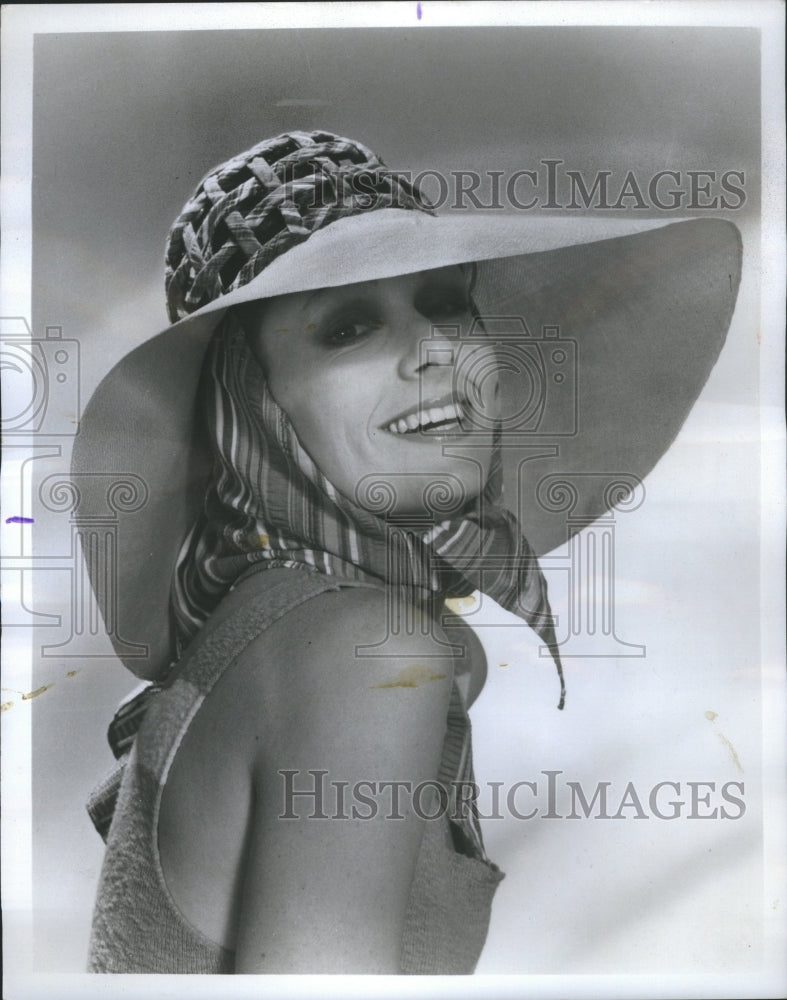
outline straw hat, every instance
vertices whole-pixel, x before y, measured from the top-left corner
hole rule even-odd
[[[98,577],[92,581],[120,658],[139,677],[153,677],[170,659],[169,587],[177,551],[203,497],[209,461],[196,427],[196,391],[206,345],[227,308],[246,302],[305,290],[397,276],[452,264],[476,262],[474,300],[488,330],[513,362],[503,366],[506,496],[534,550],[543,554],[566,539],[565,515],[539,503],[538,484],[551,475],[585,472],[646,476],[674,439],[716,361],[732,316],[740,275],[740,237],[734,225],[723,220],[643,221],[476,211],[437,216],[403,175],[391,173],[369,149],[326,132],[293,132],[262,143],[207,174],[171,230],[166,259],[168,306],[173,324],[124,357],[102,381],[86,407],[73,453],[72,472],[138,475],[147,486],[148,503],[118,521],[116,607],[107,607],[110,591]],[[578,497],[574,515],[600,516],[606,505],[603,477],[588,477],[592,487]],[[105,508],[105,492],[90,496],[91,476],[82,476],[80,516]],[[118,636],[146,647],[145,655],[134,655]]]

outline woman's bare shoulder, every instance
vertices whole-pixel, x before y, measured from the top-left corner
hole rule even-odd
[[[434,781],[438,773],[452,680],[452,658],[427,630],[391,606],[392,595],[383,590],[348,588],[321,594],[287,615],[278,634],[268,633],[246,650],[240,672],[258,671],[260,713],[253,736],[245,745],[253,748],[252,778],[256,808],[249,836],[249,862],[243,877],[250,890],[239,924],[250,931],[238,941],[239,969],[257,969],[262,940],[271,970],[285,971],[267,933],[281,934],[281,922],[270,928],[270,898],[287,900],[284,919],[297,926],[307,920],[317,942],[335,941],[335,924],[350,914],[355,928],[348,946],[356,955],[338,959],[337,967],[374,971],[395,971],[405,912],[423,829],[421,821],[405,802],[396,822],[389,822],[388,796],[392,787],[411,789]],[[315,787],[320,787],[318,815],[344,816],[344,795],[366,794],[370,804],[366,823],[315,823]],[[386,915],[379,918],[379,899],[386,898]],[[316,885],[324,889],[320,896],[302,889]],[[270,856],[277,857],[277,870],[271,870]]]
[[[247,645],[205,702],[200,714],[211,718],[213,731],[233,733],[231,752],[275,765],[284,757],[300,756],[302,746],[337,741],[346,746],[374,738],[393,739],[397,730],[428,726],[443,727],[453,676],[452,649],[434,626],[418,619],[415,607],[397,620],[386,589],[350,587],[319,593],[288,611]]]
[[[281,813],[282,775],[288,772],[308,776],[315,769],[342,782],[409,780],[415,785],[437,774],[453,674],[453,662],[435,634],[393,617],[385,589],[349,587],[319,593],[289,610],[265,630],[226,668],[194,717],[176,755],[163,796],[159,830],[163,866],[173,895],[189,920],[212,939],[231,943],[232,912],[212,900],[229,900],[248,846],[245,838],[251,822],[251,802],[259,802],[261,812],[252,827],[269,848],[280,826],[265,819]],[[212,878],[195,880],[195,858],[211,858]],[[341,849],[361,850],[342,827]],[[179,835],[184,828],[190,830],[188,850]],[[314,856],[324,857],[326,848],[320,840]],[[238,832],[228,839],[227,829]]]
[[[241,666],[251,667],[263,688],[282,682],[290,692],[297,692],[301,683],[313,691],[348,683],[355,685],[360,676],[371,683],[383,683],[407,668],[415,675],[419,662],[437,664],[444,678],[452,673],[452,647],[439,625],[417,606],[397,606],[394,595],[384,588],[343,587],[321,593],[294,608],[248,645],[239,660]],[[277,703],[287,692],[277,691]]]

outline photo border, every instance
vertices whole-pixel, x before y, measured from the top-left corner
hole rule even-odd
[[[778,3],[707,2],[487,4],[422,3],[275,5],[222,4],[10,5],[2,13],[2,212],[4,232],[0,300],[3,316],[31,316],[32,45],[35,34],[49,32],[169,30],[306,27],[393,27],[514,24],[748,26],[761,29],[763,77],[762,162],[762,320],[764,333],[760,372],[762,465],[761,556],[762,691],[764,814],[766,873],[770,896],[782,900],[765,925],[767,952],[761,976],[485,976],[459,981],[450,977],[319,977],[319,991],[327,996],[487,996],[582,997],[746,997],[783,995],[786,932],[783,858],[787,847],[784,726],[785,713],[783,572],[784,568],[784,346],[776,340],[782,328],[785,280],[784,189],[783,7]],[[32,853],[30,713],[2,713],[3,858],[2,862],[6,996],[12,997],[162,994],[163,984],[146,976],[51,975],[32,972]],[[253,977],[232,977],[232,984],[191,977],[166,977],[166,996],[258,995],[259,985]],[[6,632],[3,648],[3,686],[26,691],[31,688],[32,652],[24,637]],[[283,976],[265,980],[265,994],[293,997],[311,996],[318,985],[316,978]],[[21,483],[15,479],[16,462],[6,460],[3,477],[4,510],[9,511],[20,495]]]

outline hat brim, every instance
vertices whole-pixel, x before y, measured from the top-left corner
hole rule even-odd
[[[662,221],[570,216],[485,215],[480,212],[437,216],[414,210],[387,208],[342,218],[312,233],[309,238],[274,260],[248,283],[216,299],[178,322],[190,326],[196,319],[242,303],[302,291],[385,278],[473,261],[492,261],[629,236],[693,220]]]
[[[600,516],[609,506],[608,477],[623,473],[643,479],[675,438],[718,357],[732,316],[740,277],[741,251],[739,230],[727,221],[699,219],[669,223],[580,218],[451,216],[435,217],[412,211],[386,209],[336,221],[277,259],[250,282],[156,335],[121,360],[102,381],[85,409],[73,452],[72,472],[81,477],[80,515],[103,509],[106,495],[91,497],[92,474],[136,475],[146,483],[148,498],[144,508],[119,517],[117,561],[120,576],[114,596],[103,580],[92,579],[102,613],[114,622],[110,636],[123,663],[140,677],[155,677],[170,658],[169,587],[176,554],[203,497],[210,460],[197,434],[196,391],[206,345],[227,308],[244,302],[321,287],[385,278],[453,264],[478,262],[474,298],[481,314],[524,318],[528,348],[548,387],[553,346],[543,338],[557,336],[569,377],[530,421],[514,428],[503,449],[507,504],[513,509],[536,552],[546,553],[567,539],[566,513],[545,505],[539,486],[550,477],[587,474],[571,512],[574,524]],[[512,378],[502,384],[511,412],[516,411],[523,384]]]

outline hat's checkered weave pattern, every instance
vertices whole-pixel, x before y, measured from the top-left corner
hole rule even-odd
[[[171,228],[166,250],[166,282],[168,314],[173,323],[221,296],[248,283],[275,258],[305,240],[314,231],[342,217],[382,208],[416,209],[431,212],[431,207],[403,174],[390,171],[380,158],[362,144],[325,132],[292,132],[264,141],[207,173]]]

